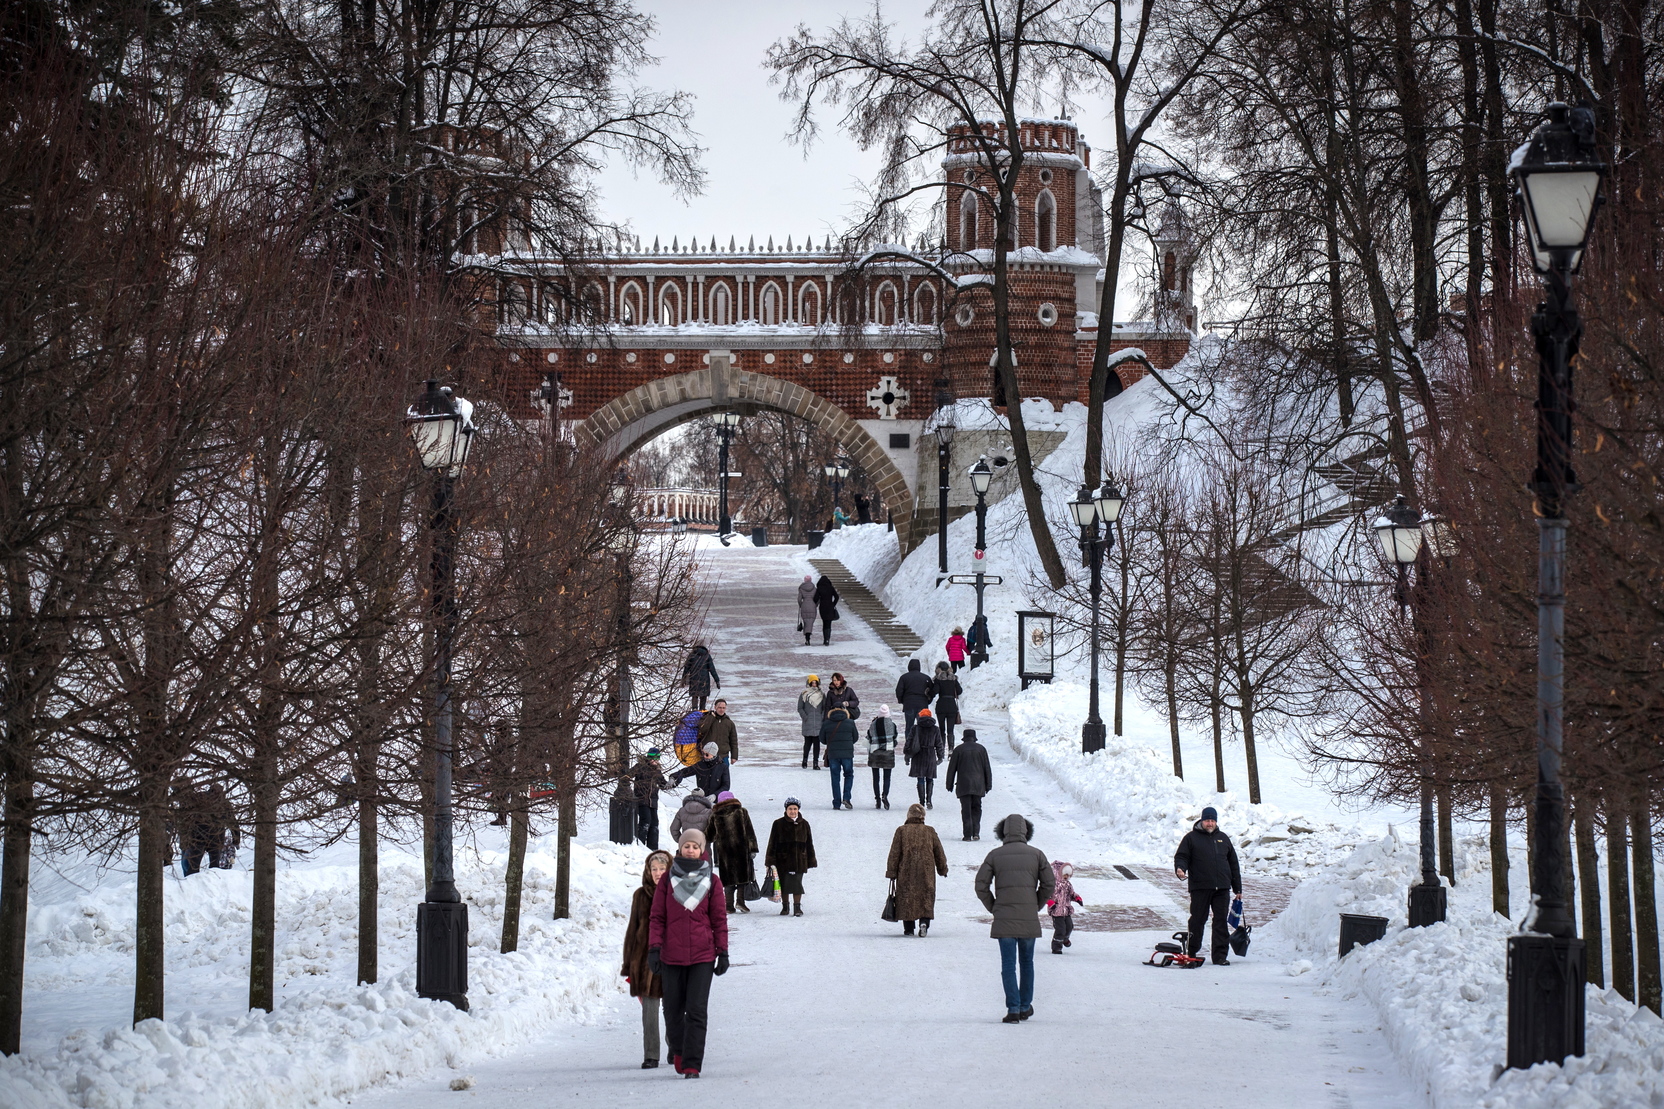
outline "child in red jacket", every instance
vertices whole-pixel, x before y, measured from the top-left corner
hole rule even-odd
[[[956,673],[964,666],[968,647],[962,627],[955,627],[952,634],[946,642],[946,652],[953,672]]]
[[[655,889],[649,927],[648,968],[662,979],[666,1036],[674,1067],[686,1078],[699,1078],[706,1039],[709,995],[713,978],[728,971],[728,929],[723,887],[705,851],[706,837],[700,830],[689,828],[681,834],[676,858]]]
[[[1073,905],[1083,903],[1082,898],[1073,891],[1071,879],[1073,871],[1072,864],[1054,860],[1051,864],[1054,876],[1054,897],[1047,902],[1047,910],[1052,920],[1054,931],[1051,947],[1052,953],[1061,955],[1064,947],[1071,946],[1072,921]]]

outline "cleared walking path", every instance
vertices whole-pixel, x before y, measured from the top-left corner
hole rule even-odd
[[[716,586],[707,630],[742,741],[733,781],[763,840],[788,794],[801,799],[815,834],[820,866],[808,876],[803,918],[783,918],[765,902],[731,920],[732,969],[714,988],[704,1078],[689,1083],[667,1067],[642,1071],[638,1005],[621,996],[608,1023],[569,1028],[499,1060],[467,1068],[477,1084],[465,1095],[447,1089],[453,1070],[357,1101],[400,1109],[686,1104],[776,1108],[924,1106],[964,1109],[1062,1104],[1153,1109],[1172,1107],[1405,1109],[1423,1104],[1389,1058],[1364,1004],[1333,996],[1253,955],[1226,968],[1155,970],[1139,963],[1183,914],[1160,882],[1127,879],[1115,866],[1132,860],[1098,857],[1090,832],[1095,820],[1010,751],[1002,721],[967,720],[989,744],[995,779],[980,843],[961,842],[957,803],[943,795],[930,815],[950,860],[950,874],[938,884],[937,921],[925,940],[880,921],[889,839],[915,797],[910,779],[894,778],[890,812],[874,810],[870,773],[857,755],[855,811],[831,811],[828,773],[802,770],[795,701],[806,673],[843,672],[861,695],[863,723],[892,694],[899,667],[893,650],[856,619],[838,622],[832,647],[803,647],[793,632],[802,549],[770,547],[711,552],[707,568]],[[1004,1026],[997,951],[972,888],[974,870],[994,843],[991,824],[1013,810],[1036,823],[1036,846],[1081,868],[1076,884],[1102,930],[1077,930],[1071,951],[1052,957],[1045,939],[1037,945],[1036,1016],[1021,1026]],[[602,824],[585,824],[584,839],[604,837]]]

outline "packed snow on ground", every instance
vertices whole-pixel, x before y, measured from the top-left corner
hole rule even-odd
[[[457,855],[457,882],[470,909],[469,1014],[415,996],[415,906],[424,896],[420,856],[392,844],[382,851],[380,983],[355,986],[357,928],[355,845],[348,842],[286,864],[278,873],[276,1011],[249,1011],[246,1004],[252,882],[249,870],[206,871],[183,880],[170,871],[166,893],[167,1019],[130,1027],[134,920],[132,875],[39,858],[29,929],[23,1054],[0,1060],[0,1104],[12,1109],[289,1108],[333,1101],[369,1086],[501,1052],[534,1037],[551,1024],[591,1021],[620,990],[618,952],[631,890],[641,880],[639,850],[573,843],[570,920],[552,920],[555,872],[554,835],[534,839],[526,857],[519,951],[499,954],[506,857],[500,833]]]

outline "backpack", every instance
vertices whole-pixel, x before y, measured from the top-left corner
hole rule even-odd
[[[676,727],[673,738],[674,751],[679,762],[685,767],[692,766],[700,761],[698,732],[700,723],[705,713],[700,710],[692,710],[687,713]]]

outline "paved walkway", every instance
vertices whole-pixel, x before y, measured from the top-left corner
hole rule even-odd
[[[901,621],[861,582],[838,559],[810,556],[809,561],[816,571],[827,576],[838,590],[842,601],[841,610],[859,617],[895,654],[904,658],[910,656],[923,645],[923,640],[913,629]]]
[[[509,1056],[467,1067],[477,1086],[465,1095],[449,1091],[450,1070],[359,1101],[400,1109],[686,1104],[781,1109],[923,1106],[963,1109],[1061,1104],[1149,1109],[1229,1106],[1233,1109],[1404,1109],[1424,1104],[1389,1058],[1365,1005],[1324,993],[1261,957],[1195,971],[1157,970],[1139,964],[1183,914],[1160,882],[1126,877],[1119,860],[1099,857],[1090,834],[1093,819],[1009,750],[1002,721],[967,721],[988,741],[996,778],[980,843],[961,842],[957,805],[944,796],[930,815],[950,859],[950,875],[938,884],[937,920],[928,939],[902,938],[900,927],[879,921],[889,840],[915,795],[909,779],[894,780],[891,811],[875,811],[870,775],[858,755],[854,811],[831,811],[828,774],[803,770],[794,701],[806,673],[843,672],[861,695],[864,720],[891,695],[899,667],[894,651],[855,619],[835,624],[832,647],[804,647],[794,633],[793,590],[805,571],[801,549],[770,547],[709,552],[706,570],[716,587],[707,630],[742,739],[735,787],[763,838],[787,795],[799,796],[814,830],[821,867],[808,876],[804,918],[783,918],[766,904],[731,920],[733,969],[715,985],[705,1075],[694,1087],[666,1067],[643,1072],[637,1004],[621,996],[608,1023],[567,1028]],[[1055,957],[1039,943],[1034,1020],[1004,1026],[997,953],[972,887],[974,871],[993,843],[991,824],[1014,810],[1034,820],[1037,847],[1079,866],[1078,887],[1089,909],[1070,951]],[[601,838],[605,828],[585,825],[585,837]]]

